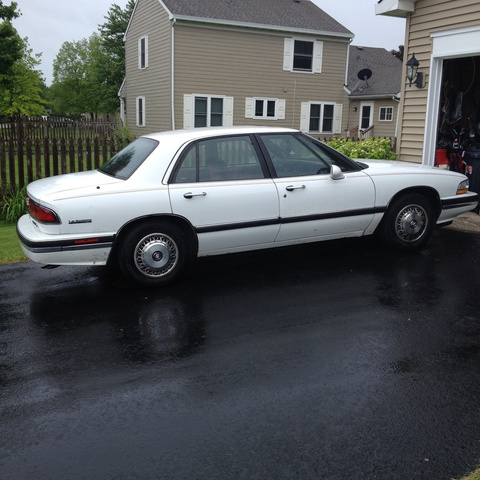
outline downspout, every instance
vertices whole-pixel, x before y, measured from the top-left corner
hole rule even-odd
[[[174,54],[175,40],[174,26],[175,28],[176,19],[174,18],[172,19],[171,40],[171,112],[172,126],[172,130],[175,130],[175,101],[174,97],[175,93],[175,58]]]
[[[397,146],[398,138],[399,121],[400,115],[400,98],[397,97],[399,96],[394,96],[393,95],[392,100],[397,102],[397,113],[396,117],[395,136],[395,153],[398,155],[397,149],[398,145]]]

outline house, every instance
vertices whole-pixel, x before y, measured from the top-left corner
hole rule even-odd
[[[476,0],[379,0],[374,7],[377,14],[406,18],[406,30],[397,151],[401,160],[410,161],[432,165],[436,164],[477,175],[480,181],[480,165],[476,165],[480,158],[480,3]],[[473,188],[471,180],[471,189],[480,191],[480,183]]]
[[[252,125],[257,124],[293,127],[323,137],[345,133],[349,116],[342,113],[346,95],[345,91],[348,51],[353,34],[309,0],[138,0],[125,34],[126,62],[126,76],[120,92],[122,118],[134,133],[141,134],[155,131],[206,126]]]
[[[348,79],[344,89],[348,95],[348,108],[343,109],[347,124],[347,136],[354,138],[364,138],[369,136],[395,138],[400,98],[402,71],[402,61],[385,49],[359,46],[349,46]]]

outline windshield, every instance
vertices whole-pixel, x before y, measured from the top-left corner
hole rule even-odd
[[[154,140],[142,137],[141,137],[130,144],[111,158],[106,164],[99,168],[99,171],[113,177],[125,180],[129,178],[135,171],[153,151],[157,147],[158,142]]]

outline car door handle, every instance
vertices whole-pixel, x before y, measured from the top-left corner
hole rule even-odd
[[[206,196],[207,194],[206,192],[196,193],[188,192],[183,195],[185,199],[190,199],[194,197],[201,196]]]
[[[288,191],[292,191],[300,189],[305,189],[306,187],[306,185],[304,185],[296,186],[290,185],[286,187],[287,192]]]

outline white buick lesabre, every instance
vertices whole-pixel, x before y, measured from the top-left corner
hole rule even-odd
[[[461,174],[427,166],[397,162],[356,162],[310,137],[291,129],[259,127],[235,127],[165,132],[143,136],[126,147],[98,170],[56,176],[35,181],[27,189],[29,212],[18,221],[17,230],[23,251],[32,261],[53,265],[102,265],[116,261],[126,277],[138,283],[149,285],[164,285],[177,278],[192,258],[297,244],[377,233],[385,243],[403,249],[421,248],[428,241],[435,226],[448,225],[457,215],[476,208],[478,195],[468,191],[468,178]]]

